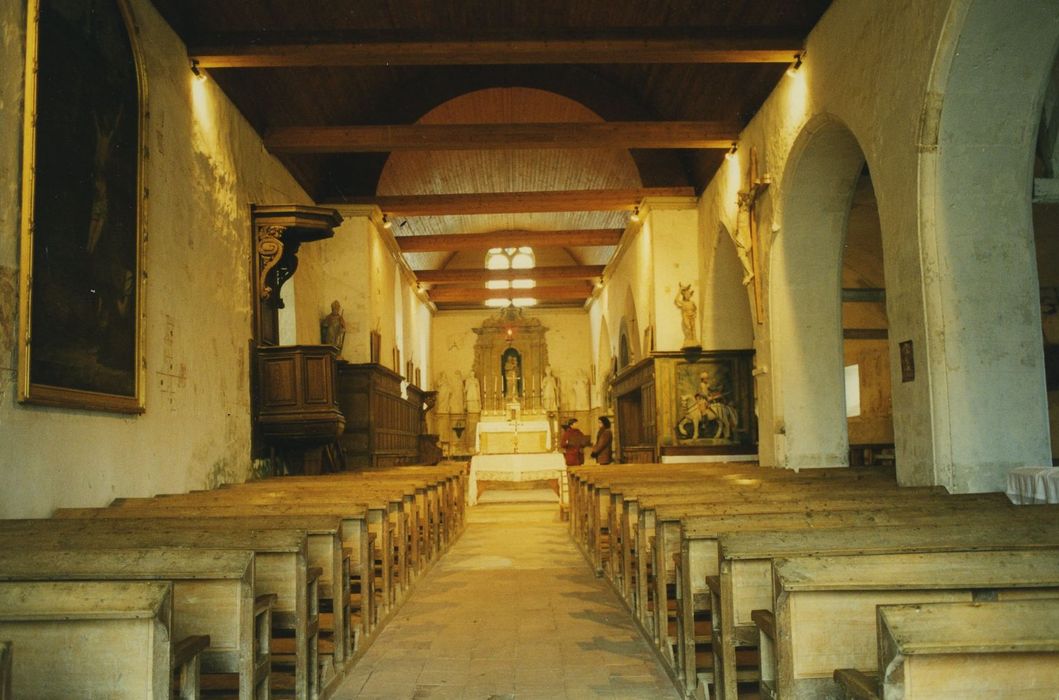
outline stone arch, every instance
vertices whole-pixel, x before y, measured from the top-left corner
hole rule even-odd
[[[848,465],[848,437],[846,427],[843,368],[841,285],[843,245],[852,199],[865,157],[855,137],[845,125],[833,117],[824,114],[810,121],[795,141],[782,182],[783,228],[770,251],[769,297],[771,329],[772,384],[777,433],[776,458],[779,465],[794,468]]]
[[[704,288],[701,295],[702,313],[702,330],[700,335],[702,346],[708,349],[748,348],[753,346],[754,336],[753,320],[751,314],[752,286],[741,284],[745,272],[728,228],[722,223],[718,222],[713,254],[708,256]]]
[[[626,286],[624,298],[624,313],[619,323],[619,365],[623,367],[628,364],[633,364],[644,358],[641,351],[640,326],[631,287]]]
[[[596,354],[596,375],[593,379],[595,385],[598,389],[598,396],[593,398],[594,403],[603,407],[605,412],[609,409],[609,383],[612,378],[612,360],[614,356],[614,351],[611,344],[610,335],[607,319],[604,315],[600,320],[599,343]]]
[[[956,492],[1003,490],[1007,468],[1050,461],[1041,330],[1034,318],[1039,307],[1038,278],[1035,265],[1031,202],[1033,161],[1043,98],[1059,44],[1059,21],[1054,2],[1043,0],[1020,3],[1018,13],[1001,3],[979,0],[956,0],[950,9],[933,66],[919,132],[919,244],[924,272],[923,352],[915,357],[929,378],[929,394],[918,398],[929,418],[929,433],[918,437],[918,444],[898,445],[898,464],[907,459],[912,480],[937,482]]]

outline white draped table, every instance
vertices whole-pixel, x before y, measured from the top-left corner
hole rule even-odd
[[[1059,503],[1059,468],[1047,467],[1021,467],[1010,470],[1007,476],[1007,487],[1006,491],[1009,498],[1014,504],[1030,504]]]
[[[473,456],[471,460],[468,490],[468,502],[471,506],[476,503],[478,494],[477,484],[478,480],[489,481],[507,481],[516,482],[557,479],[559,483],[560,502],[567,503],[566,466],[563,454],[554,452],[539,453],[493,454]]]

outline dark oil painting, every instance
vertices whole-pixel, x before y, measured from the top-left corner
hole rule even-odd
[[[124,410],[139,410],[138,319],[140,169],[140,86],[133,46],[118,0],[40,0],[38,29],[39,37],[33,195],[33,228],[28,400],[33,401],[35,389],[44,395],[45,402]],[[100,401],[80,393],[104,395]]]

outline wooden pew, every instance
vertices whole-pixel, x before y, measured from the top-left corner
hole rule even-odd
[[[165,501],[154,507],[142,506],[134,508],[69,508],[56,511],[56,518],[67,519],[116,521],[125,520],[163,520],[167,522],[194,522],[200,520],[226,522],[242,521],[246,525],[237,525],[241,529],[281,529],[289,525],[296,529],[302,518],[318,518],[331,519],[340,523],[341,549],[349,552],[349,571],[352,586],[354,581],[361,590],[361,594],[351,594],[350,606],[361,606],[359,617],[365,634],[372,632],[378,618],[374,595],[367,593],[379,589],[378,594],[383,599],[390,594],[383,581],[376,581],[372,561],[371,544],[372,534],[367,532],[371,514],[343,505],[294,502],[271,506],[232,503],[228,504],[184,505]],[[313,566],[321,567],[325,572],[324,583],[335,575],[336,565],[319,558],[334,550],[327,533],[306,533],[315,542],[309,550],[313,557]],[[354,627],[348,641],[353,642],[356,631]],[[188,529],[198,529],[193,524]]]
[[[696,687],[700,668],[696,665],[697,645],[710,643],[708,635],[695,635],[694,630],[698,618],[710,616],[710,594],[705,585],[706,578],[717,574],[717,542],[721,533],[879,526],[938,522],[950,516],[957,521],[973,522],[984,512],[1006,512],[1015,510],[1002,494],[972,494],[953,496],[938,496],[928,490],[917,495],[872,495],[856,499],[816,501],[812,499],[764,503],[757,506],[757,510],[710,516],[686,516],[676,522],[679,530],[680,553],[674,557],[676,573],[675,610],[677,615],[675,641],[677,648],[675,662],[681,670],[686,686],[692,690]],[[659,527],[667,523],[664,516],[657,521]],[[712,672],[704,674],[711,680]]]
[[[835,557],[810,557],[774,560],[773,568],[775,595],[774,611],[757,611],[761,633],[761,691],[763,697],[812,698],[833,695],[839,691],[832,678],[836,668],[851,668],[863,671],[874,671],[879,654],[876,629],[876,606],[894,604],[975,601],[1006,598],[1007,594],[1059,598],[1059,550],[1037,551],[946,552]]]
[[[267,618],[255,618],[255,555],[245,550],[211,550],[120,548],[114,538],[68,538],[69,549],[48,548],[32,537],[23,538],[7,534],[4,549],[0,549],[0,581],[171,581],[173,585],[172,609],[172,634],[175,641],[198,635],[208,636],[212,642],[202,655],[203,671],[208,674],[237,674],[240,698],[251,699],[267,694],[269,671],[267,648],[268,630],[255,624]],[[106,549],[83,548],[86,539]]]
[[[317,692],[320,680],[317,653],[319,600],[318,583],[321,571],[308,566],[307,536],[304,531],[286,530],[232,530],[170,529],[164,521],[150,525],[145,522],[139,532],[133,530],[109,536],[120,540],[123,546],[144,548],[153,547],[176,547],[198,550],[229,548],[249,551],[255,554],[255,595],[277,595],[271,610],[272,635],[291,635],[295,638],[294,678],[289,684],[299,698],[308,698]],[[55,529],[43,532],[34,537],[32,546],[60,550],[73,548],[86,549],[105,548],[106,542],[99,533],[108,531],[104,525],[93,531],[86,521],[54,519]],[[271,680],[274,686],[283,682],[282,674],[278,679],[275,674]],[[84,534],[75,534],[78,527],[84,528]]]
[[[1059,544],[1059,508],[1036,506],[1031,517],[1009,517],[990,526],[975,527],[963,521],[958,524],[935,522],[925,525],[837,528],[832,529],[722,533],[719,538],[718,575],[707,579],[711,592],[714,670],[719,698],[726,700],[736,697],[735,650],[737,646],[754,646],[757,642],[757,629],[752,618],[752,610],[772,608],[772,559],[804,556],[845,556],[865,554],[895,554],[924,552],[1057,549]],[[1014,511],[1029,516],[1029,506]]]
[[[824,495],[833,502],[843,499],[850,502],[860,500],[867,509],[885,509],[904,501],[919,498],[936,498],[944,493],[943,489],[929,488],[902,488],[895,485],[873,484],[867,501],[864,486],[840,481],[829,483],[825,489],[815,480],[788,479],[749,494],[738,489],[730,491],[719,490],[667,511],[662,519],[657,518],[658,510],[674,502],[660,497],[645,497],[639,505],[639,531],[643,532],[642,546],[651,558],[654,581],[653,593],[660,602],[666,600],[667,587],[677,585],[674,554],[679,553],[681,545],[681,522],[697,513],[721,513],[723,508],[749,505],[758,506],[758,512],[780,512],[801,510],[803,506]],[[846,510],[860,510],[859,506]]]
[[[1059,693],[1059,600],[1047,600],[890,606],[878,608],[879,639],[879,668],[885,671],[882,687],[884,697],[899,697],[909,700],[979,697],[1001,700],[1025,700],[1055,698]]]
[[[12,692],[16,698],[81,698],[119,700],[169,700],[171,695],[172,609],[172,584],[167,582],[126,582],[32,583],[0,582],[0,638],[11,641],[18,654],[13,675]]]
[[[373,561],[377,560],[379,575],[375,577],[382,612],[387,612],[399,601],[404,577],[402,569],[408,555],[405,543],[405,514],[402,508],[403,492],[386,491],[382,496],[366,489],[358,489],[356,495],[362,501],[354,502],[341,495],[308,497],[297,491],[275,490],[251,496],[235,489],[172,495],[141,499],[119,499],[108,510],[118,509],[149,514],[141,517],[168,517],[164,511],[181,512],[183,517],[198,508],[201,515],[231,516],[276,514],[289,515],[336,514],[342,517],[365,517],[368,531],[374,534],[378,551],[368,557]],[[55,515],[65,515],[64,510]]]
[[[628,523],[622,526],[630,529],[629,539],[635,541],[634,551],[630,551],[626,565],[636,573],[628,575],[638,581],[633,595],[639,615],[644,615],[640,601],[653,600],[653,596],[664,591],[668,585],[678,583],[673,564],[673,554],[680,552],[682,532],[681,526],[698,518],[723,517],[765,513],[798,512],[817,512],[884,509],[897,505],[910,505],[945,497],[943,489],[914,487],[899,490],[896,497],[889,489],[866,496],[857,490],[847,492],[811,490],[798,498],[760,494],[753,502],[718,500],[710,496],[693,501],[674,501],[667,497],[643,497],[637,507],[637,524],[633,528],[631,509]],[[969,499],[976,502],[1008,503],[1001,493],[997,499],[992,496]],[[655,577],[654,571],[664,572],[664,577]],[[703,580],[700,576],[696,581],[696,589]]]
[[[0,700],[14,700],[12,688],[12,660],[13,656],[12,645],[9,641],[0,641]]]

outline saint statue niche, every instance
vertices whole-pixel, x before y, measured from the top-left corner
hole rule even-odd
[[[504,399],[509,402],[518,401],[522,395],[522,378],[521,355],[512,348],[508,348],[501,356],[503,383],[503,391]]]

